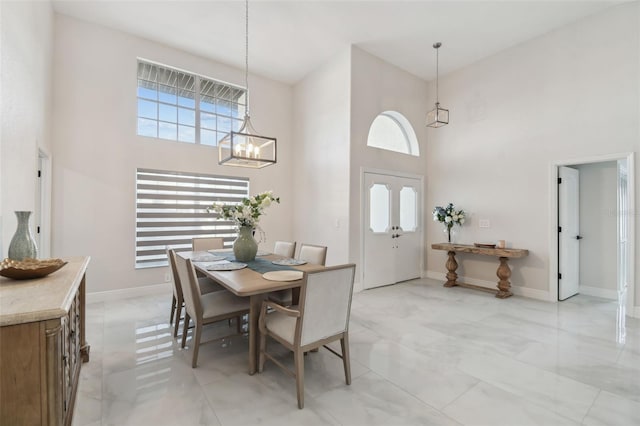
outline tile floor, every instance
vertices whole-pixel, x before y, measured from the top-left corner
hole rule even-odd
[[[577,425],[640,425],[640,321],[627,318],[625,329],[616,326],[616,304],[610,301],[581,295],[555,305],[521,297],[499,300],[488,293],[461,288],[444,289],[438,281],[423,279],[354,294],[350,331],[353,385],[345,386],[341,360],[325,350],[305,356],[305,410],[297,410],[294,381],[270,362],[262,374],[247,375],[247,339],[241,336],[201,347],[198,368],[190,368],[191,348],[180,349],[177,339],[172,338],[168,321],[170,294],[87,305],[87,337],[91,347],[91,361],[82,367],[73,425],[247,425],[266,424],[289,425]],[[209,337],[224,332],[224,323],[208,330]],[[624,343],[618,343],[623,330],[626,334]],[[282,356],[292,365],[290,357],[283,351]]]

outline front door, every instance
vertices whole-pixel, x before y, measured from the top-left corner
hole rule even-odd
[[[422,268],[421,263],[421,189],[422,185],[420,179],[374,173],[364,173],[365,207],[364,230],[364,287],[368,289],[420,277]]]

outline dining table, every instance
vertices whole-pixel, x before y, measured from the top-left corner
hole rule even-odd
[[[292,289],[294,303],[298,297],[302,279],[290,281],[273,281],[263,277],[263,272],[274,270],[290,270],[309,271],[326,268],[322,265],[306,263],[301,265],[271,266],[271,262],[286,259],[285,257],[271,253],[259,253],[255,261],[241,263],[246,263],[247,267],[235,270],[210,270],[206,268],[213,262],[196,260],[205,259],[207,254],[222,256],[231,261],[235,262],[233,254],[229,249],[222,249],[205,252],[187,251],[177,252],[177,255],[187,259],[191,259],[196,270],[213,280],[235,295],[241,297],[249,297],[250,305],[248,323],[249,353],[249,375],[256,374],[258,364],[260,335],[258,323],[262,302],[267,299],[269,293],[280,290]]]

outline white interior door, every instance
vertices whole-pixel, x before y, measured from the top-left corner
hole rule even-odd
[[[558,236],[559,269],[558,284],[558,300],[565,300],[579,292],[579,243],[581,238],[579,232],[579,170],[567,167],[559,167],[558,212],[558,221],[559,225]]]
[[[421,277],[421,181],[417,179],[372,173],[364,173],[364,198],[365,208],[364,231],[364,288],[372,288]]]

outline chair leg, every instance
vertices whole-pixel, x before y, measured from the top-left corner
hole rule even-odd
[[[350,361],[349,350],[348,335],[346,332],[343,337],[340,341],[341,343],[343,363],[344,367],[346,384],[349,385],[351,384],[351,380]]]
[[[196,368],[199,350],[201,336],[202,328],[202,324],[199,324],[198,321],[195,321],[195,325],[192,343],[193,349],[192,368]]]
[[[170,319],[170,324],[172,324],[173,323],[176,306],[176,299],[175,295],[173,296],[172,297],[172,301]],[[179,315],[178,318],[179,320]],[[175,338],[175,335],[174,336]]]
[[[183,324],[183,331],[182,335],[181,348],[185,348],[187,336],[188,329],[190,321],[190,317],[188,313],[187,313],[185,308],[185,316]]]
[[[295,367],[296,373],[296,383],[298,404],[298,408],[301,409],[304,407],[304,356],[303,352],[298,347],[294,352]]]
[[[258,368],[258,372],[262,374],[263,370],[265,362],[266,342],[267,338],[266,333],[261,332],[260,337],[259,353]]]
[[[175,320],[173,337],[177,337],[178,333],[179,326],[181,314],[182,314],[182,304],[177,304],[175,310],[176,315]]]

